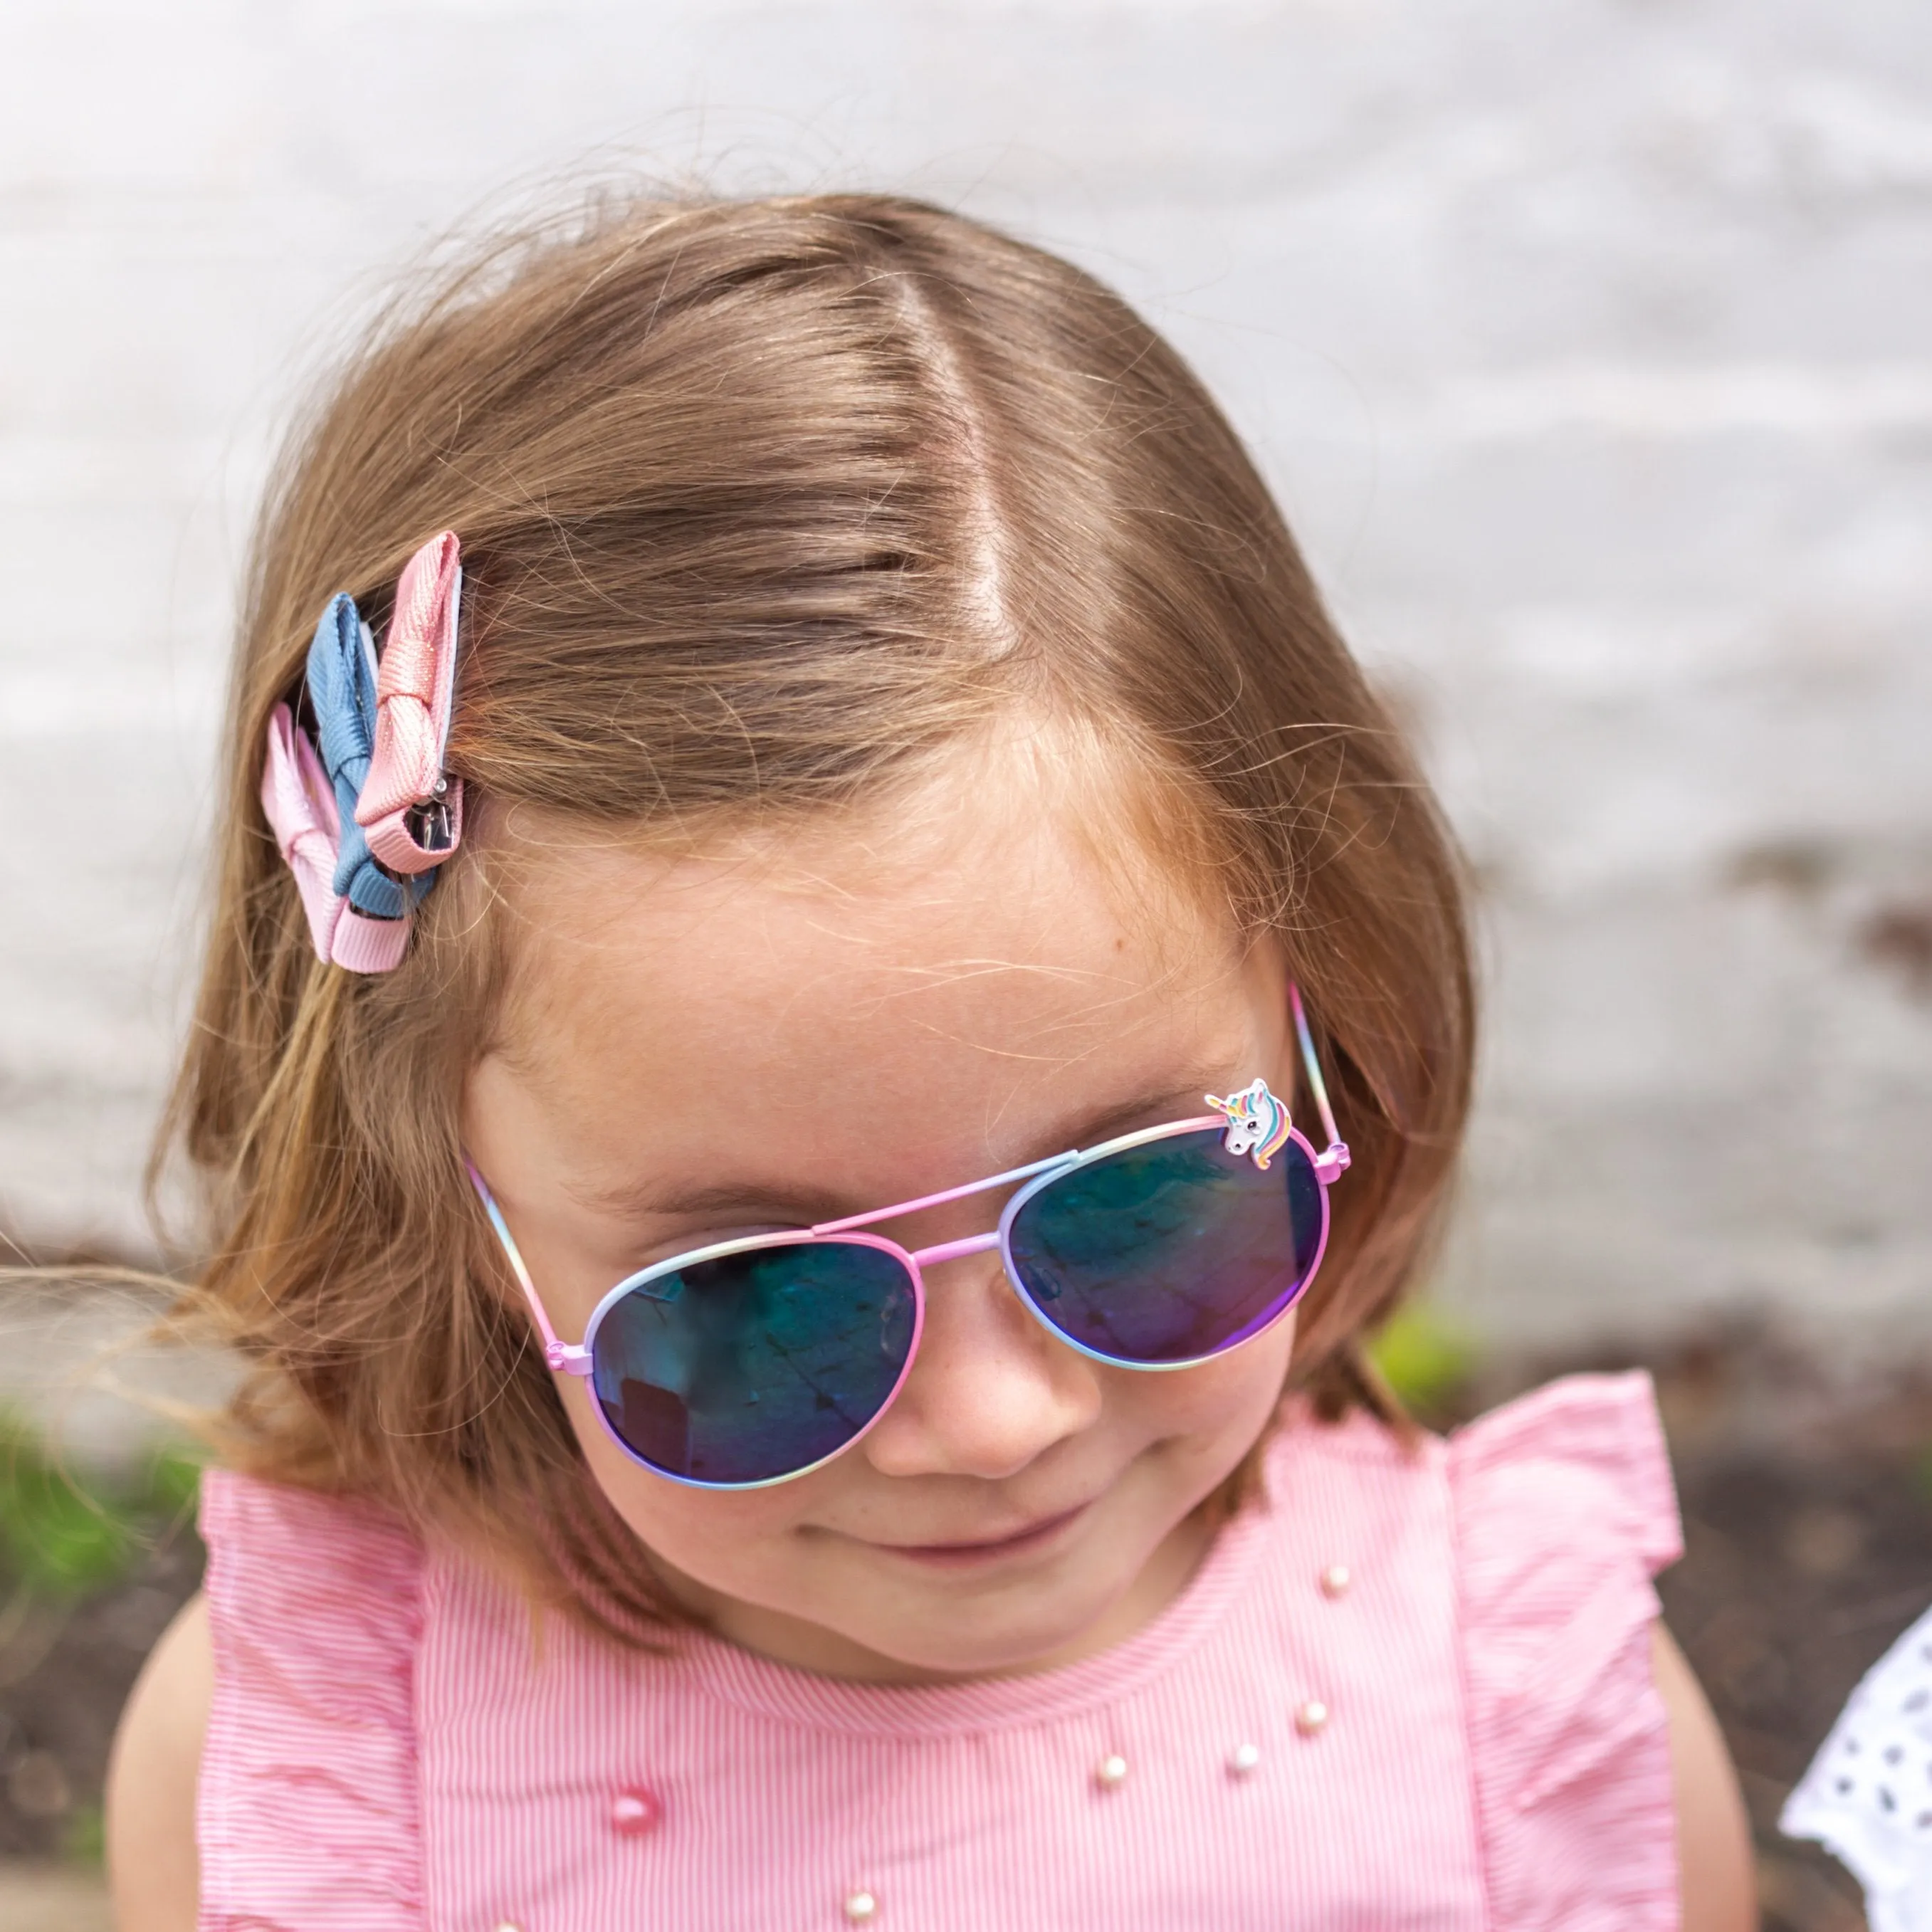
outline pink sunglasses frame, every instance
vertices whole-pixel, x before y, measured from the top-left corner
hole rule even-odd
[[[628,1459],[664,1480],[700,1490],[748,1490],[786,1483],[824,1466],[862,1440],[894,1405],[917,1358],[926,1309],[922,1268],[998,1250],[1015,1296],[1047,1332],[1075,1352],[1108,1365],[1154,1373],[1184,1370],[1232,1352],[1269,1331],[1298,1302],[1317,1274],[1325,1252],[1330,1225],[1326,1190],[1350,1165],[1349,1149],[1340,1137],[1298,989],[1290,985],[1291,1004],[1305,1075],[1328,1140],[1321,1152],[1289,1122],[1286,1111],[1259,1080],[1252,1084],[1279,1111],[1279,1125],[1264,1143],[1232,1144],[1240,1130],[1232,1100],[1216,1114],[1169,1123],[1054,1156],[952,1189],[810,1227],[741,1237],[681,1252],[628,1276],[605,1293],[590,1316],[580,1345],[559,1338],[499,1204],[477,1167],[465,1156],[465,1168],[530,1310],[548,1366],[555,1373],[586,1380],[592,1374],[595,1341],[602,1322],[611,1307],[656,1278],[706,1260],[811,1240],[869,1247],[890,1254],[905,1268],[914,1288],[914,1323],[905,1360],[890,1393],[863,1427],[830,1454],[808,1466],[758,1481],[718,1484],[679,1475],[648,1462],[620,1437],[594,1396],[590,1406],[605,1434]],[[1323,1191],[1322,1227],[1313,1259],[1291,1297],[1262,1327],[1226,1347],[1187,1360],[1154,1364],[1127,1362],[1088,1348],[1051,1322],[1016,1276],[1006,1238],[1016,1214],[1042,1188],[1097,1160],[1154,1141],[1216,1127],[1226,1130],[1232,1151],[1250,1153],[1265,1168],[1275,1151],[1291,1143],[1301,1149]],[[912,1251],[886,1237],[858,1232],[872,1225],[1024,1181],[1006,1204],[993,1230]]]

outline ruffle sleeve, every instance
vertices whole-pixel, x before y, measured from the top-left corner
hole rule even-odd
[[[200,1873],[200,1932],[420,1931],[424,1919],[414,1701],[415,1663],[421,1624],[421,1547],[398,1522],[376,1508],[214,1471],[204,1480],[200,1521],[209,1556],[206,1586],[212,1639],[215,1682],[196,1804]]]
[[[1660,1608],[1650,1580],[1682,1550],[1674,1487],[1648,1377],[1631,1375],[1568,1377],[1486,1416],[1452,1438],[1449,1448],[1466,1696],[1478,1815],[1495,1926],[1501,1931],[1676,1932],[1679,1916],[1675,1811],[1666,1713],[1652,1674],[1651,1628]]]

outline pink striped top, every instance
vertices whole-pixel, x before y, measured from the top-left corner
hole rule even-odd
[[[203,1931],[595,1932],[595,1928],[907,1928],[908,1932],[1174,1932],[1186,1927],[1666,1932],[1678,1923],[1672,1800],[1664,1712],[1648,1668],[1652,1575],[1679,1551],[1673,1490],[1647,1381],[1635,1376],[1560,1382],[1410,1456],[1368,1419],[1286,1429],[1270,1455],[1270,1503],[1230,1525],[1183,1596],[1127,1642],[1069,1668],[940,1688],[886,1688],[816,1678],[696,1634],[664,1655],[632,1654],[553,1622],[535,1649],[528,1609],[502,1582],[370,1506],[212,1474],[202,1502],[217,1678],[198,1805]]]

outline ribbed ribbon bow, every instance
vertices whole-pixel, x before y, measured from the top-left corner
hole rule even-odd
[[[298,884],[319,956],[355,972],[390,970],[404,956],[412,910],[461,839],[462,785],[442,769],[453,706],[461,581],[458,539],[446,531],[422,547],[404,567],[380,658],[370,632],[346,593],[333,597],[319,622],[308,658],[306,684],[317,741],[312,743],[288,704],[276,706],[269,724],[261,795],[264,811]]]

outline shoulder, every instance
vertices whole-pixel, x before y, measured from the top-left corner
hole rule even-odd
[[[206,1599],[198,1594],[185,1606],[151,1653],[124,1710],[114,1743],[106,1792],[107,1848],[117,1923],[121,1932],[193,1932],[197,1911],[198,1876],[194,1848],[196,1786],[213,1689],[213,1665]]]
[[[200,1649],[205,1687],[195,1815],[202,1925],[311,1922],[326,1899],[331,1921],[377,1928],[416,1924],[420,1907],[414,1682],[421,1628],[424,1555],[418,1540],[394,1515],[361,1499],[326,1496],[216,1470],[204,1480],[200,1521],[208,1556]]]
[[[361,1498],[322,1493],[215,1468],[204,1478],[198,1521],[208,1553],[208,1594],[214,1617],[262,1624],[256,1609],[266,1592],[278,1611],[312,1620],[316,1614],[374,1609],[362,1592],[372,1593],[386,1618],[398,1598],[416,1595],[424,1562],[422,1543],[394,1514]]]
[[[1646,1580],[1682,1556],[1681,1531],[1674,1484],[1650,1378],[1641,1373],[1565,1377],[1485,1415],[1450,1438],[1447,1458],[1466,1594],[1488,1606],[1504,1597],[1522,1607],[1515,1592],[1550,1556],[1567,1558],[1566,1568],[1579,1563],[1606,1564]]]
[[[1682,1555],[1681,1528],[1668,1456],[1648,1377],[1635,1374],[1567,1377],[1484,1416],[1449,1438],[1445,1459],[1455,1581],[1478,1742],[1523,1756],[1526,1776],[1538,1749],[1536,1712],[1552,1725],[1597,1720],[1634,1724],[1661,1709],[1634,1694],[1648,1685],[1647,1652],[1638,1640],[1659,1612],[1652,1577]]]
[[[1755,1870],[1748,1819],[1735,1770],[1714,1715],[1686,1658],[1659,1622],[1652,1626],[1653,1674],[1666,1711],[1675,1802],[1683,1924],[1686,1932],[1746,1932],[1756,1924]]]
[[[407,1725],[415,1653],[421,1630],[422,1546],[398,1517],[373,1504],[212,1470],[204,1480],[200,1521],[208,1556],[204,1586],[214,1670],[214,1696],[208,1749],[210,1772],[250,1765],[268,1720],[284,1737],[291,1724],[314,1736],[366,1726]]]
[[[214,1469],[204,1478],[199,1520],[208,1558],[205,1582],[218,1694],[235,1686],[258,1693],[272,1685],[323,1714],[344,1700],[364,1700],[408,1666],[418,1634],[424,1553],[420,1540],[394,1514],[366,1499],[322,1493]]]
[[[1502,1932],[1599,1924],[1648,1932],[1739,1932],[1751,1924],[1749,1836],[1721,1738],[1693,1676],[1662,1628],[1652,1577],[1681,1553],[1680,1523],[1667,1451],[1648,1377],[1629,1375],[1568,1377],[1492,1412],[1450,1437],[1404,1440],[1366,1417],[1287,1432],[1270,1462],[1270,1492],[1279,1504],[1274,1536],[1312,1580],[1327,1549],[1347,1555],[1377,1676],[1354,1694],[1392,1700],[1391,1723],[1414,1726],[1435,1691],[1423,1673],[1438,1667],[1447,1681],[1436,1706],[1459,1715],[1463,1747],[1438,1774],[1469,1792],[1491,1924]],[[1423,1744],[1412,1737],[1405,1749],[1405,1774],[1422,1760]]]
[[[1424,1433],[1408,1438],[1358,1412],[1338,1424],[1306,1424],[1282,1431],[1269,1453],[1268,1490],[1296,1515],[1328,1508],[1331,1490],[1351,1513],[1379,1507],[1395,1516],[1432,1522],[1426,1560],[1441,1564],[1444,1535],[1462,1608],[1492,1625],[1500,1612],[1532,1622],[1556,1609],[1537,1592],[1539,1580],[1559,1594],[1574,1592],[1582,1568],[1614,1574],[1649,1604],[1648,1578],[1682,1554],[1678,1519],[1669,1460],[1648,1376],[1636,1375],[1568,1376],[1490,1412],[1444,1440]]]
[[[1693,1928],[1748,1924],[1724,1904],[1730,1876],[1744,1868],[1743,1827],[1726,1759],[1695,1681],[1660,1629],[1652,1576],[1681,1555],[1681,1530],[1669,1459],[1648,1377],[1628,1375],[1566,1378],[1486,1416],[1449,1439],[1446,1459],[1468,1721],[1478,1814],[1500,1924],[1567,1923],[1598,1913],[1622,1926],[1674,1928]]]

